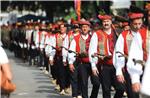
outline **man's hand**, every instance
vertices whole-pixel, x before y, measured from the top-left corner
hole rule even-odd
[[[67,62],[63,62],[63,65],[66,66],[67,66]]]
[[[70,71],[73,72],[74,72],[75,68],[73,64],[70,64],[69,67]]]
[[[140,84],[141,83],[134,83],[133,85],[132,83],[132,88],[134,92],[139,92],[141,87]]]
[[[52,66],[54,63],[54,61],[53,60],[49,60],[50,65]]]
[[[97,69],[96,67],[96,69],[92,69],[92,71],[93,75],[98,76],[99,75],[99,71]]]
[[[124,83],[125,81],[124,76],[122,75],[117,75],[117,79],[120,83]]]

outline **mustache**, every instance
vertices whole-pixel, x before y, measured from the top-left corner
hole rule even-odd
[[[104,24],[104,26],[109,26],[109,24]]]

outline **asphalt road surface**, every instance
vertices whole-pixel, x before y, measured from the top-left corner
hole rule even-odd
[[[13,53],[8,50],[5,50],[8,56],[10,61],[11,67],[13,74],[13,82],[15,83],[17,87],[16,91],[12,93],[10,98],[72,98],[71,95],[60,95],[59,92],[54,89],[55,87],[51,82],[51,78],[47,75],[45,74],[39,69],[35,66],[29,66],[28,63],[23,63],[23,61],[21,59],[17,58],[15,58]],[[92,87],[90,80],[89,81],[89,95],[90,95]],[[102,92],[100,88],[98,98],[102,98]],[[114,92],[112,92],[112,95],[114,95]]]

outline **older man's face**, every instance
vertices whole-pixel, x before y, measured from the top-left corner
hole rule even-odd
[[[90,30],[90,26],[88,25],[82,25],[81,28],[82,32],[84,35],[88,34],[88,33]]]
[[[102,26],[103,24],[104,29],[110,29],[112,24],[112,21],[108,19],[102,21]]]

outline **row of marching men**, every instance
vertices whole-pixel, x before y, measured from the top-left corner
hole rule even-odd
[[[35,30],[32,29],[28,31],[30,33],[26,33],[25,43],[18,42],[21,48],[27,48],[29,45],[30,53],[29,51],[30,63],[38,53],[39,57],[38,67],[46,67],[47,70],[51,70],[52,77],[56,83],[56,89],[58,89],[62,95],[67,93],[71,84],[72,94],[72,98],[88,98],[88,78],[90,77],[93,86],[90,98],[97,98],[100,86],[101,83],[102,87],[102,94],[103,98],[111,98],[111,86],[113,85],[115,89],[115,93],[114,98],[122,98],[125,91],[127,92],[127,98],[139,98],[140,82],[140,77],[143,73],[144,67],[142,66],[144,61],[147,61],[149,46],[149,25],[150,21],[149,14],[149,6],[147,7],[148,11],[147,20],[148,24],[143,24],[143,13],[132,12],[128,14],[130,22],[130,29],[123,31],[119,36],[115,29],[112,25],[112,17],[108,15],[99,15],[98,17],[102,22],[102,28],[94,31],[91,30],[91,26],[90,22],[85,20],[77,21],[73,21],[73,28],[67,33],[67,25],[62,22],[58,25],[59,30],[56,34],[52,34],[51,31],[46,31],[44,24],[41,30],[39,30],[39,26],[35,26]],[[148,90],[143,89],[144,94],[149,94]]]
[[[114,85],[115,91],[114,98],[122,98],[125,90],[128,98],[140,98],[139,92],[140,88],[140,77],[142,75],[144,68],[144,61],[147,61],[149,46],[149,25],[150,21],[149,14],[149,9],[146,21],[147,20],[148,24],[143,25],[143,13],[137,12],[132,12],[128,14],[130,22],[130,29],[123,31],[118,37],[114,27],[112,27],[112,17],[108,15],[99,15],[98,17],[102,22],[102,28],[91,33],[91,25],[89,21],[83,20],[74,23],[75,28],[66,35],[66,29],[67,29],[65,24],[60,24],[60,33],[58,33],[53,37],[53,41],[48,43],[49,47],[46,54],[49,54],[49,59],[52,70],[53,77],[56,81],[57,87],[60,87],[60,94],[65,94],[67,89],[71,83],[72,91],[72,98],[88,98],[88,78],[90,77],[93,86],[90,98],[97,98],[99,90],[100,84],[102,85],[102,94],[103,98],[111,98],[111,86]],[[148,93],[149,89],[143,90],[144,94]],[[70,82],[68,81],[68,77],[70,77]]]

